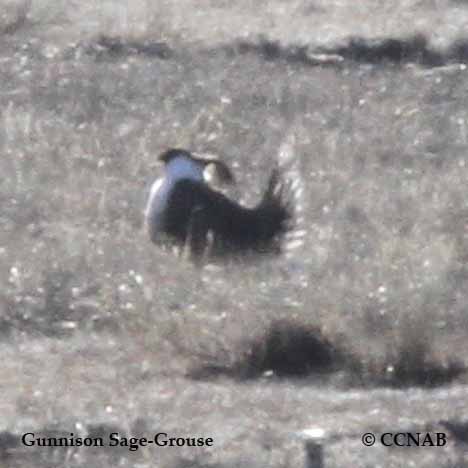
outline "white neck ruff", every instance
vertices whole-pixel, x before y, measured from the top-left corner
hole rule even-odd
[[[182,179],[187,179],[197,181],[204,181],[204,166],[184,156],[177,156],[165,165],[165,173],[164,177],[157,179],[152,185],[145,211],[145,217],[147,221],[151,223],[154,229],[158,230],[161,225],[162,220],[162,216],[166,208],[169,196],[175,184]]]

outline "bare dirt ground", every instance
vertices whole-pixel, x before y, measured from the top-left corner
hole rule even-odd
[[[312,1],[142,1],[84,2],[3,0],[0,11],[0,345],[2,356],[0,391],[0,466],[9,467],[320,467],[468,467],[468,395],[468,199],[467,194],[468,50],[466,32],[468,5],[465,1],[332,2]],[[170,145],[217,153],[234,169],[245,204],[257,201],[280,151],[286,145],[292,150],[304,190],[298,228],[305,231],[304,245],[289,255],[198,269],[150,244],[141,221],[148,186],[160,172],[155,156]],[[27,431],[39,437],[103,436],[115,431],[125,436],[150,437],[158,431],[184,437],[213,437],[214,447],[143,447],[136,451],[112,447],[25,448],[20,437]],[[365,432],[447,433],[444,447],[365,447],[360,439]],[[309,430],[321,431],[322,457],[306,453]]]

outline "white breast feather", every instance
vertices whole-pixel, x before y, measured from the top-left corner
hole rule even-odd
[[[162,220],[167,204],[169,196],[175,184],[182,179],[188,179],[196,181],[203,181],[203,167],[190,159],[181,156],[175,158],[166,165],[164,177],[156,180],[152,185],[145,211],[145,216],[147,223],[151,223],[154,232],[160,230]]]

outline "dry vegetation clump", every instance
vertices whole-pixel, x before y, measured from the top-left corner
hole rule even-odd
[[[238,380],[243,380],[273,377],[284,379],[311,378],[318,383],[333,382],[350,387],[392,387],[399,388],[422,387],[428,388],[442,386],[458,380],[466,374],[466,365],[461,355],[451,355],[441,333],[437,336],[437,322],[431,319],[428,311],[425,316],[421,310],[415,312],[416,317],[409,319],[402,313],[384,316],[380,322],[375,317],[368,323],[347,316],[336,317],[318,316],[312,325],[309,313],[293,314],[294,318],[276,309],[263,314],[263,319],[250,317],[247,323],[235,315],[243,312],[235,309],[222,323],[201,323],[194,319],[187,319],[179,325],[171,341],[175,351],[184,358],[189,370],[186,375],[194,379],[207,380],[223,376]],[[211,313],[213,318],[217,316],[214,308]]]
[[[190,376],[194,378],[208,378],[223,375],[240,380],[257,378],[267,375],[282,378],[301,378],[330,373],[338,370],[345,365],[346,360],[344,352],[325,337],[319,328],[301,323],[297,321],[283,319],[285,320],[273,320],[266,329],[249,341],[242,341],[239,345],[238,356],[229,364],[215,363],[196,366],[190,371]]]
[[[414,317],[408,317],[404,314],[394,314],[390,325],[384,328],[379,325],[378,335],[373,334],[361,335],[362,339],[366,338],[366,342],[351,342],[353,353],[361,364],[352,381],[352,385],[360,386],[404,388],[418,387],[431,388],[442,386],[458,381],[463,382],[467,373],[467,367],[462,355],[450,353],[451,348],[446,343],[450,335],[439,330],[435,321],[430,319],[430,314],[415,310]],[[374,319],[373,324],[377,323]]]
[[[412,387],[435,387],[451,383],[467,371],[466,366],[461,360],[459,356],[449,356],[442,360],[435,355],[434,342],[423,323],[410,323],[404,327],[396,338],[397,343],[394,347],[394,354],[387,363],[384,379],[388,385],[399,388]]]
[[[329,372],[343,364],[344,359],[343,352],[330,342],[317,327],[306,327],[292,321],[274,321],[263,336],[259,337],[251,344],[250,349],[245,355],[244,362],[239,363],[240,368],[245,367],[246,376],[254,377],[271,370],[274,375],[281,377],[303,377],[314,373]]]

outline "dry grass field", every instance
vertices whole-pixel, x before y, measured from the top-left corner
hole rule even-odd
[[[0,1],[0,347],[3,360],[0,376],[0,467],[128,467],[209,468],[468,467],[468,384],[468,36],[468,2],[460,0],[374,2],[279,0],[225,2],[216,0],[71,2],[59,0]],[[305,230],[304,245],[287,255],[209,266],[201,270],[150,244],[143,225],[143,207],[152,181],[162,173],[156,155],[172,145],[217,154],[234,169],[244,204],[258,200],[283,147],[290,151],[303,191],[297,229]],[[161,431],[179,437],[213,437],[213,447],[143,447],[133,452],[124,447],[25,447],[20,438],[28,431],[39,437],[104,437],[115,431],[126,437],[149,437]],[[447,444],[442,447],[364,447],[360,437],[365,433],[447,432]],[[305,429],[323,430],[322,457],[307,453]],[[449,423],[467,422],[457,433]]]

